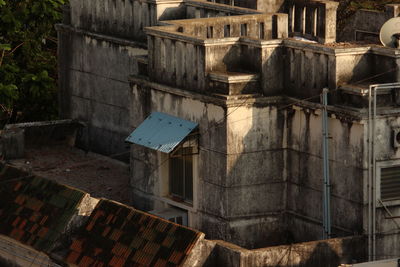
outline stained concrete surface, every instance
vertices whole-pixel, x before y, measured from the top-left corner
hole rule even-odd
[[[130,204],[129,199],[129,169],[128,165],[113,159],[93,153],[87,153],[76,148],[59,145],[61,146],[41,147],[31,147],[26,149],[24,158],[8,161],[11,165],[31,172],[36,175],[70,186],[75,187],[89,193],[92,197],[99,198],[105,198],[115,200],[125,204]]]

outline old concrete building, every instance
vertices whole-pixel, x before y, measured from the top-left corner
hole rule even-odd
[[[366,246],[372,259],[399,256],[398,220],[400,199],[398,136],[400,124],[397,84],[381,87],[372,84],[398,82],[400,77],[400,50],[379,45],[336,43],[336,1],[240,1],[217,3],[198,0],[169,0],[145,1],[111,0],[100,3],[93,0],[79,1],[71,0],[64,23],[57,26],[60,40],[61,101],[64,116],[85,121],[89,127],[81,141],[92,149],[108,154],[126,152],[125,138],[132,143],[130,154],[132,205],[140,209],[178,220],[205,233],[207,238],[225,240],[248,248],[321,239],[322,233],[323,157],[322,116],[323,108],[319,100],[324,87],[329,89],[328,100],[329,156],[331,184],[331,220],[333,236],[368,235]],[[376,108],[368,108],[369,92],[377,91]],[[392,6],[392,17],[397,15],[397,6]]]

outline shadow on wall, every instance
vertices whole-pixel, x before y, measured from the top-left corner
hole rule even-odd
[[[312,252],[311,254],[304,263],[299,264],[299,266],[309,267],[314,266],[338,267],[341,263],[340,257],[336,254],[338,253],[332,249],[329,244],[325,243],[319,243]]]
[[[223,239],[249,249],[282,244],[286,244],[288,236],[284,219],[285,202],[284,197],[284,154],[283,143],[284,117],[274,106],[262,107],[232,107],[232,112],[228,111],[229,115],[227,124],[228,144],[227,166],[228,170],[224,192],[226,201],[227,232]]]
[[[166,7],[162,13],[159,17],[158,20],[162,21],[165,20],[174,20],[185,19],[187,18],[186,11],[186,6],[183,4],[178,5],[180,6]]]

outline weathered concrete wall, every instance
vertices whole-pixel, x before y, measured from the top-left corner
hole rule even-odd
[[[343,264],[339,267],[397,267],[399,263],[400,258],[394,258],[389,260],[375,261],[368,262],[356,264]]]
[[[322,2],[318,1],[308,1],[288,0],[286,3],[286,9],[289,16],[289,28],[290,36],[299,36],[322,43],[332,43],[336,41],[336,12],[339,3],[334,1],[326,1]]]
[[[227,133],[228,154],[227,177],[226,181],[222,181],[227,202],[227,208],[224,216],[227,220],[231,233],[227,241],[249,248],[260,247],[285,242],[285,228],[282,214],[286,208],[285,195],[285,181],[284,168],[285,156],[283,144],[285,119],[282,112],[275,106],[267,106],[261,107],[247,106],[241,107],[233,106],[228,108]],[[245,235],[252,235],[251,239]]]
[[[129,125],[129,85],[127,79],[128,75],[137,72],[137,63],[132,59],[137,55],[145,55],[147,51],[140,47],[137,43],[78,30],[65,26],[59,25],[58,29],[60,41],[62,45],[59,50],[60,77],[64,77],[60,81],[61,117],[70,118],[86,122],[88,131],[78,138],[80,143],[88,149],[107,155],[122,153],[130,149],[123,142],[130,132]]]
[[[376,204],[377,208],[376,213],[376,231],[377,235],[376,252],[376,259],[387,259],[400,256],[400,239],[399,230],[400,220],[398,217],[400,214],[400,200],[382,201],[380,193],[380,169],[382,168],[400,165],[400,149],[393,146],[393,129],[400,127],[400,118],[396,115],[387,116],[379,116],[376,122],[376,136],[375,140],[377,168],[376,193],[377,197]],[[367,195],[365,195],[365,204],[368,200]],[[365,174],[365,182],[367,185],[367,177]]]
[[[56,264],[52,259],[44,253],[36,250],[17,241],[6,236],[0,235],[0,266],[17,267],[31,266],[34,267],[61,267],[61,265]]]
[[[223,241],[217,241],[211,255],[214,259],[213,265],[205,265],[208,266],[256,267],[259,266],[301,266],[314,267],[327,266],[336,267],[343,263],[361,262],[365,260],[365,252],[363,244],[366,241],[361,237],[350,237],[348,238],[342,238],[323,240],[311,242],[288,245],[250,250],[245,249]]]
[[[93,32],[100,33],[111,36],[124,38],[132,40],[138,40],[145,41],[146,37],[143,31],[144,27],[157,25],[159,20],[174,19],[185,18],[185,9],[183,5],[183,1],[149,1],[127,0],[108,0],[99,2],[94,0],[88,0],[84,1],[76,0],[70,0],[71,12],[71,26]]]
[[[399,16],[400,10],[400,5],[396,4],[388,4],[386,8],[385,12],[376,11],[372,10],[358,10],[352,17],[348,19],[346,24],[342,30],[338,34],[338,41],[364,41],[370,43],[380,44],[379,33],[381,28],[385,22],[391,18]]]
[[[288,109],[287,114],[288,119],[287,124],[287,174],[288,190],[287,194],[288,228],[295,240],[315,240],[322,237],[322,195],[323,184],[322,121],[321,110],[296,107],[292,110]],[[359,123],[354,118],[344,117],[329,118],[329,151],[331,186],[331,212],[333,236],[340,236],[363,232],[362,226],[363,214],[363,199],[364,147],[364,125]]]
[[[202,238],[197,241],[191,252],[188,256],[183,265],[184,267],[211,266],[216,266],[212,263],[214,263],[214,258],[212,254],[216,244],[216,242],[204,239],[204,235]]]
[[[185,1],[186,11],[186,19],[197,18],[220,17],[237,15],[252,14],[261,14],[261,12],[251,9],[238,7],[236,6],[232,6],[228,3],[221,1],[212,2],[192,0],[187,0],[189,1]],[[274,11],[270,13],[278,12],[279,11]]]
[[[384,80],[386,82],[396,82],[399,78],[399,56],[394,49],[379,47],[352,47],[340,46],[336,47],[324,46],[292,40],[283,40],[284,52],[286,56],[283,66],[276,65],[277,69],[281,67],[285,70],[284,81],[284,91],[287,95],[304,98],[310,98],[311,101],[318,101],[322,88],[337,89],[341,84],[355,83],[376,82]]]
[[[20,148],[22,148],[22,154],[24,147],[41,146],[48,145],[63,144],[69,146],[75,146],[75,142],[78,131],[79,133],[85,126],[77,121],[69,119],[64,120],[44,121],[10,124],[5,125],[5,130],[10,132],[14,131],[17,133],[22,135],[18,141]]]
[[[283,12],[284,10],[285,0],[267,0],[269,1],[261,0],[257,0],[257,10],[265,12]],[[247,2],[249,1],[238,0],[241,2]],[[234,2],[239,1],[237,0]]]
[[[164,84],[176,86],[180,88],[186,88],[197,91],[201,91],[205,89],[206,80],[205,79],[205,48],[199,44],[186,42],[183,40],[171,40],[168,38],[163,38],[150,36],[148,37],[149,59],[149,75],[152,80],[164,83]]]
[[[296,41],[288,40],[285,45],[286,60],[284,65],[285,73],[284,77],[286,94],[302,98],[320,94],[321,89],[325,87],[330,87],[335,88],[335,72],[336,66],[335,61],[335,57],[323,48],[319,46]],[[309,48],[313,48],[311,52]]]
[[[232,5],[251,9],[255,9],[264,12],[272,13],[276,12],[280,12],[284,10],[284,5],[285,1],[283,0],[216,0],[215,2],[223,4]]]
[[[226,127],[224,121],[226,110],[218,99],[197,94],[152,83],[146,83],[142,81],[140,85],[133,85],[132,98],[133,107],[131,111],[131,129],[135,129],[152,111],[159,111],[199,123],[200,139],[200,150],[197,158],[198,174],[194,174],[198,181],[194,181],[194,201],[193,206],[187,209],[194,214],[189,219],[189,225],[208,233],[213,232],[217,225],[211,225],[203,222],[210,216],[219,219],[226,208],[224,199],[217,184],[226,177]],[[162,155],[152,150],[133,145],[131,152],[131,161],[132,173],[131,184],[133,191],[133,206],[149,211],[164,203],[168,202],[180,207],[179,203],[175,203],[167,197],[168,190],[162,188],[168,179],[168,155]],[[135,79],[136,83],[140,81]]]
[[[200,150],[198,168],[197,204],[193,204],[191,225],[206,233],[209,238],[220,238],[248,248],[253,248],[289,242],[320,239],[322,231],[322,152],[321,107],[317,105],[301,108],[279,107],[280,98],[248,98],[235,96],[230,100],[218,102],[216,98],[148,82],[132,77],[133,94],[132,103],[138,103],[131,111],[131,123],[133,130],[153,111],[160,111],[200,123]],[[362,232],[363,208],[362,192],[364,175],[364,126],[358,122],[356,118],[343,116],[330,118],[331,137],[330,142],[330,152],[332,191],[332,222],[334,235],[339,236]],[[147,149],[134,145],[131,152],[133,199],[133,204],[141,209],[150,210],[160,205],[160,181],[167,170],[163,166],[167,158]],[[217,114],[222,119],[228,114],[226,121],[215,129],[206,130],[218,120],[210,118],[209,112],[217,107],[221,110]]]
[[[261,51],[260,63],[261,67],[261,85],[262,93],[266,96],[281,95],[284,90],[285,81],[287,80],[286,71],[285,61],[281,60],[285,57],[285,48],[281,46],[281,42],[275,42],[271,41],[263,45]],[[253,64],[258,61],[252,59]],[[250,58],[246,56],[245,58]]]
[[[8,130],[1,130],[0,133],[0,158],[3,159],[9,159],[22,158],[24,155],[25,150],[24,131],[23,129],[10,129]]]

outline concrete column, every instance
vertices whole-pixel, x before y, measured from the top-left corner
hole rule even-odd
[[[318,41],[321,43],[331,43],[336,41],[336,17],[338,4],[337,2],[329,1],[325,1],[327,2],[322,2],[318,3],[320,4],[318,11],[318,25],[319,30],[318,33]]]
[[[315,37],[316,35],[317,37],[317,25],[318,11],[315,7],[312,11],[311,28],[311,35]]]
[[[151,78],[154,76],[155,72],[154,68],[155,64],[154,60],[154,37],[150,35],[148,35],[148,72],[149,77]]]
[[[286,14],[277,14],[276,17],[277,33],[277,37],[278,39],[283,38],[287,38],[288,36],[288,15]]]
[[[137,36],[141,29],[140,25],[141,23],[141,16],[142,14],[141,9],[141,5],[139,1],[134,1],[133,6],[133,20],[134,32],[135,36],[136,34]]]
[[[289,12],[288,10],[289,17],[288,22],[289,20],[289,32],[294,32],[294,7],[293,3],[289,3],[288,6],[289,4]]]
[[[201,18],[201,10],[196,8],[195,13],[195,18]]]
[[[176,54],[176,81],[177,87],[182,87],[183,85],[183,78],[185,71],[185,55],[184,50],[185,52],[185,46],[183,42],[177,41],[176,44],[176,51],[180,51],[177,53]]]

